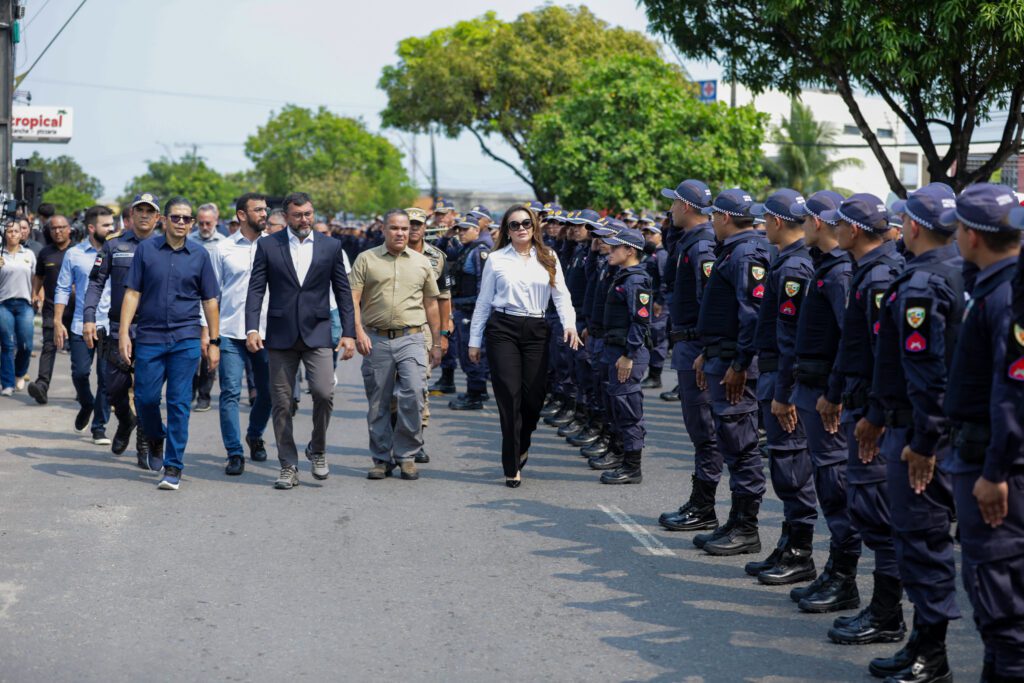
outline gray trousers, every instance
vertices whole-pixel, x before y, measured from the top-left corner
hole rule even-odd
[[[313,453],[325,453],[326,435],[333,407],[333,382],[334,372],[332,348],[308,348],[300,341],[291,349],[284,350],[268,349],[273,423],[280,464],[298,468],[298,457],[293,432],[293,424],[290,411],[293,394],[296,384],[296,376],[300,362],[304,368],[313,403],[313,428],[308,449]]]
[[[390,340],[367,331],[372,341],[372,352],[364,357],[361,368],[369,406],[367,416],[369,435],[369,448],[372,459],[385,462],[412,461],[423,446],[421,418],[424,402],[424,389],[426,360],[424,336],[421,332]],[[392,426],[391,407],[393,394],[397,401],[396,421]]]

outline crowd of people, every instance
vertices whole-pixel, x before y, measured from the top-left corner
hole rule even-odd
[[[185,461],[190,412],[208,410],[215,376],[227,476],[243,475],[246,459],[267,460],[264,431],[272,419],[280,471],[274,487],[286,491],[299,485],[299,460],[293,423],[302,377],[312,398],[313,429],[304,452],[314,479],[328,479],[327,440],[338,362],[361,355],[371,459],[368,479],[418,479],[417,465],[431,462],[422,435],[430,420],[430,397],[450,396],[450,410],[482,410],[493,389],[501,430],[501,461],[507,487],[521,486],[533,435],[542,419],[582,455],[603,484],[641,484],[645,440],[644,389],[661,388],[665,363],[676,372],[676,386],[659,397],[681,403],[681,418],[695,451],[688,498],[658,520],[667,531],[694,532],[693,545],[717,557],[762,553],[758,512],[769,480],[785,511],[779,542],[764,558],[743,568],[764,585],[800,584],[789,595],[803,613],[828,613],[861,608],[856,571],[865,547],[874,555],[872,596],[858,613],[836,618],[827,636],[841,645],[907,641],[893,656],[871,660],[869,671],[888,681],[951,681],[945,641],[949,621],[958,619],[953,523],[962,548],[961,576],[985,648],[983,681],[1024,681],[1024,265],[1020,264],[1024,209],[1008,187],[977,183],[958,195],[945,184],[927,185],[890,207],[874,195],[777,190],[760,202],[736,187],[714,195],[705,183],[691,178],[663,191],[669,211],[609,215],[536,202],[512,206],[499,218],[483,205],[460,214],[443,199],[433,209],[393,209],[365,229],[319,220],[310,196],[296,191],[272,211],[261,194],[243,194],[226,224],[215,206],[140,193],[117,221],[106,206],[84,212],[82,240],[73,245],[67,217],[47,216],[44,248],[28,245],[27,223],[7,222],[0,259],[0,382],[4,396],[26,388],[35,307],[43,316],[39,376],[26,389],[39,404],[47,404],[56,350],[69,349],[78,410],[74,428],[121,455],[134,435],[138,467],[160,473],[159,489],[178,489]],[[819,513],[827,524],[830,553],[820,572],[811,555]],[[723,523],[715,513],[722,470],[729,471],[729,514]],[[239,410],[244,381],[251,406],[243,444]],[[914,607],[909,637],[901,602],[905,594]],[[456,393],[455,368],[466,376],[465,392]],[[112,440],[106,434],[111,410],[118,421]]]

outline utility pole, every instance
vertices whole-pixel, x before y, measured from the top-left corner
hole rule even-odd
[[[13,155],[12,118],[14,88],[15,24],[21,9],[16,0],[0,0],[0,191],[12,192],[13,188],[11,176]]]

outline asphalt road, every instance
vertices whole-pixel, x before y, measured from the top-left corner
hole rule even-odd
[[[454,413],[435,400],[434,421],[425,438],[432,458],[418,481],[368,481],[364,397],[356,363],[341,365],[329,440],[330,479],[316,483],[303,460],[300,488],[275,491],[276,463],[248,464],[244,477],[226,478],[216,410],[194,415],[181,491],[157,491],[155,477],[136,468],[132,449],[121,458],[73,433],[74,404],[66,355],[60,355],[50,404],[40,408],[23,392],[0,402],[0,681],[204,681],[359,680],[530,681],[866,681],[869,658],[890,654],[895,646],[837,647],[824,636],[833,616],[799,614],[784,588],[762,587],[742,572],[743,559],[707,557],[692,547],[689,535],[665,532],[655,524],[659,512],[679,506],[688,493],[693,454],[676,405],[648,394],[649,438],[642,486],[606,487],[548,427],[540,427],[521,489],[506,489],[501,476],[497,416],[492,401],[484,413]],[[965,619],[951,625],[950,659],[960,680],[977,679],[982,649],[961,592]],[[764,551],[776,541],[782,506],[773,496],[762,507]],[[310,401],[304,397],[295,433],[302,439],[310,430]],[[819,522],[815,558],[823,564],[828,546],[823,523]],[[870,596],[871,560],[861,565],[861,595]]]

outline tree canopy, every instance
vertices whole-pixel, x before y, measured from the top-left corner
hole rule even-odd
[[[760,172],[761,147],[768,118],[749,106],[732,109],[723,104],[707,105],[697,99],[695,89],[679,70],[656,57],[622,56],[591,63],[567,92],[536,117],[527,149],[535,164],[537,182],[555,191],[563,203],[574,206],[594,206],[612,209],[653,205],[662,187],[673,187],[685,177],[701,178],[714,187],[759,187],[764,184]]]
[[[119,200],[122,205],[127,205],[136,193],[151,192],[163,202],[177,195],[187,198],[197,207],[201,204],[211,202],[218,206],[222,216],[233,214],[234,199],[245,192],[258,190],[244,174],[223,175],[207,165],[205,159],[191,152],[176,161],[165,157],[147,163],[147,172],[132,179],[125,188],[125,193]]]
[[[833,148],[838,132],[836,127],[824,122],[816,121],[809,107],[794,98],[791,103],[791,113],[789,118],[783,118],[780,126],[773,130],[771,141],[778,146],[778,157],[765,160],[765,171],[775,186],[792,188],[806,195],[824,189],[833,189],[832,175],[848,167],[863,167],[863,162],[856,158],[833,158]],[[842,193],[842,188],[833,188]]]
[[[409,205],[416,193],[402,164],[402,155],[386,138],[369,132],[362,121],[336,115],[321,107],[316,111],[289,104],[247,139],[245,149],[257,172],[263,179],[268,193],[281,195],[296,190],[309,191],[317,209],[332,213],[342,210],[366,214],[380,212],[392,207]]]
[[[588,60],[609,58],[618,55],[658,56],[657,45],[638,32],[608,26],[585,7],[561,7],[549,5],[505,23],[491,13],[434,31],[424,37],[410,37],[398,43],[398,64],[385,67],[379,85],[388,95],[388,105],[382,113],[383,125],[421,133],[433,125],[450,138],[468,130],[478,141],[484,153],[507,167],[532,188],[541,201],[553,198],[553,189],[536,179],[537,161],[528,142],[534,116],[548,107],[556,97],[568,91]],[[511,146],[519,159],[500,158],[487,143],[495,135]]]
[[[957,189],[987,178],[1020,148],[1024,129],[1024,69],[1024,5],[1018,0],[908,0],[885,4],[870,0],[843,0],[826,4],[806,0],[642,0],[653,29],[667,36],[685,57],[716,60],[756,93],[772,87],[795,95],[806,86],[831,89],[839,93],[895,193],[905,195],[899,176],[860,109],[862,92],[881,96],[923,150],[931,180],[948,182]],[[996,152],[976,169],[967,164],[969,146],[980,124],[992,117],[1002,122]],[[1005,120],[992,116],[998,112],[1009,112]]]

